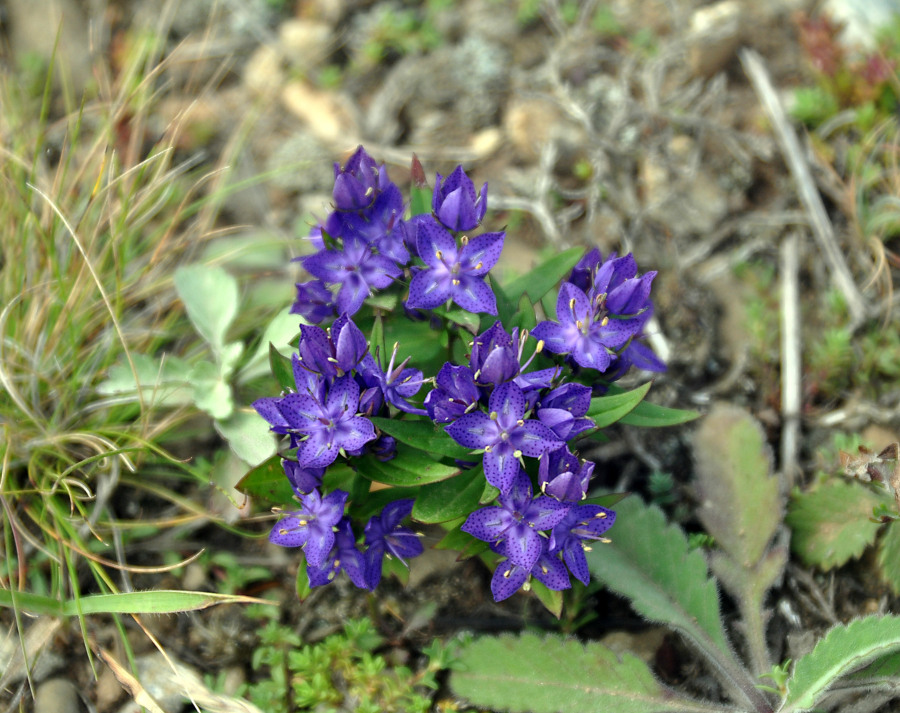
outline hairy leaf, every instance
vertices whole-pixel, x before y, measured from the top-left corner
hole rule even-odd
[[[191,368],[188,363],[177,357],[165,355],[160,359],[140,354],[132,354],[132,361],[142,393],[142,398],[146,404],[173,406],[187,405],[193,402],[193,393],[188,380]],[[135,375],[127,361],[115,365],[110,368],[108,378],[98,386],[98,392],[105,395],[125,395],[137,399],[138,386],[135,382]]]
[[[837,679],[875,660],[900,649],[900,616],[870,616],[831,629],[817,644],[811,652],[797,661],[787,684],[787,693],[784,704],[780,710],[785,713],[812,709]]]
[[[784,507],[779,491],[779,482],[772,474],[772,455],[761,427],[748,411],[727,405],[716,405],[703,421],[693,440],[699,503],[698,515],[704,527],[724,552],[747,570],[760,561],[782,518]]]
[[[718,591],[714,580],[709,578],[705,559],[700,551],[690,549],[685,534],[675,525],[667,524],[659,507],[645,505],[638,497],[630,497],[618,504],[616,523],[607,535],[612,539],[611,545],[596,545],[587,557],[591,574],[613,591],[628,598],[636,611],[647,619],[674,627],[713,659],[732,656],[720,616]]]
[[[214,422],[217,431],[225,438],[236,455],[249,465],[256,466],[272,456],[276,450],[276,441],[268,425],[255,411],[234,411],[227,420]]]
[[[189,318],[197,331],[210,345],[217,356],[224,345],[226,333],[237,313],[238,305],[238,287],[236,281],[224,268],[199,264],[179,267],[175,272],[174,279],[176,290],[184,305]]]
[[[542,713],[649,713],[656,711],[721,711],[724,707],[692,701],[682,697],[660,684],[641,660],[629,653],[620,657],[610,649],[598,643],[582,644],[573,640],[527,633],[520,636],[481,637],[464,646],[457,659],[459,666],[451,674],[450,685],[454,692],[479,707],[499,711]]]
[[[859,483],[841,480],[830,480],[809,493],[795,492],[792,496],[786,521],[792,532],[792,549],[807,563],[827,570],[860,556],[864,550],[874,542],[880,525],[870,521],[872,510],[881,500],[867,488]]]
[[[889,584],[894,594],[900,594],[900,525],[895,521],[890,523],[885,527],[885,531],[879,543],[877,560],[881,571],[882,579]]]

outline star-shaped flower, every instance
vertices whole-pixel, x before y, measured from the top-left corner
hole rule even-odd
[[[536,419],[525,419],[526,399],[521,388],[514,382],[505,382],[495,388],[489,399],[490,415],[479,411],[465,414],[448,426],[445,431],[459,444],[471,449],[484,449],[484,469],[487,480],[503,493],[509,493],[519,469],[519,457],[524,456],[537,458],[546,452],[561,447],[564,443],[546,426]]]
[[[311,493],[300,495],[302,509],[290,512],[276,523],[268,537],[271,543],[286,547],[303,547],[307,562],[313,567],[321,566],[333,545],[335,537],[333,527],[341,520],[348,493],[337,489],[323,498],[315,488]]]
[[[522,587],[531,575],[550,589],[558,591],[571,588],[571,584],[566,567],[556,554],[549,553],[546,540],[541,539],[542,550],[534,565],[529,569],[514,562],[510,559],[503,560],[498,565],[491,580],[491,591],[496,602],[503,601],[511,596]],[[503,546],[492,548],[503,554]]]
[[[388,504],[379,516],[372,517],[367,524],[365,530],[365,538],[367,546],[368,566],[367,582],[373,590],[381,580],[382,560],[385,555],[393,556],[406,565],[406,560],[421,555],[424,549],[417,534],[399,523],[410,514],[414,503],[414,499],[401,499]]]
[[[550,551],[554,553],[561,552],[567,566],[574,576],[587,586],[590,574],[584,552],[590,550],[589,541],[603,540],[603,534],[615,523],[616,512],[597,505],[585,505],[573,505],[562,520],[553,528],[549,543]]]
[[[492,291],[484,281],[484,277],[496,263],[502,250],[505,236],[504,232],[486,233],[471,239],[462,238],[463,246],[459,251],[455,238],[432,219],[419,222],[417,233],[417,252],[427,266],[415,274],[411,282],[407,307],[415,309],[433,309],[452,299],[460,307],[470,312],[497,314],[496,299]]]

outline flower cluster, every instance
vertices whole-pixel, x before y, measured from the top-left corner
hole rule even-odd
[[[428,203],[420,164],[414,159],[414,216],[386,172],[360,146],[343,167],[336,165],[332,212],[311,233],[315,253],[298,259],[313,279],[299,284],[292,311],[303,318],[295,354],[281,365],[283,395],[258,399],[252,406],[287,443],[282,465],[298,504],[282,510],[269,541],[282,546],[303,548],[310,586],[326,585],[342,570],[356,586],[371,590],[380,582],[385,556],[404,562],[424,551],[418,535],[402,523],[409,517],[431,523],[462,522],[461,531],[497,554],[491,589],[496,600],[506,599],[533,579],[554,591],[571,587],[571,576],[586,584],[590,578],[585,553],[614,524],[616,513],[588,498],[595,467],[577,456],[577,441],[595,429],[592,400],[632,366],[658,372],[665,367],[641,341],[652,310],[649,294],[655,272],[639,275],[632,255],[603,257],[596,249],[565,264],[572,271],[559,287],[554,319],[538,320],[543,295],[506,295],[489,274],[501,258],[505,232],[478,232],[487,210],[487,183],[478,190],[460,166],[445,178],[438,173]],[[398,360],[398,344],[388,358],[384,345],[387,336],[401,343],[424,370]],[[367,502],[372,481],[403,490],[379,491],[380,513]],[[518,327],[507,330],[503,321],[514,313]],[[432,386],[422,401],[419,392],[426,382]],[[428,504],[419,511],[419,492]]]

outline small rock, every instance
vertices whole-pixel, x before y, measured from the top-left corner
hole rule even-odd
[[[357,145],[359,132],[350,107],[335,93],[321,91],[301,81],[292,81],[283,88],[281,95],[282,102],[293,115],[304,121],[313,135],[326,142],[348,146]]]
[[[690,24],[688,60],[692,73],[699,77],[711,77],[723,69],[732,59],[743,38],[744,11],[743,7],[738,0],[725,0],[721,2],[700,8],[694,12]]]
[[[563,118],[558,107],[550,101],[537,98],[516,98],[509,103],[506,109],[503,125],[507,138],[522,158],[528,161],[534,161],[539,157],[542,147],[552,139],[556,130]]]
[[[327,23],[297,18],[286,21],[279,27],[279,45],[284,56],[292,66],[302,71],[308,70],[327,59],[332,42],[332,29]]]
[[[81,713],[82,707],[78,688],[70,680],[59,678],[52,678],[39,685],[35,694],[34,707],[34,713]]]
[[[285,74],[282,68],[282,59],[278,48],[270,44],[263,44],[256,49],[248,59],[244,68],[244,84],[252,91],[264,96],[275,93],[285,82]]]

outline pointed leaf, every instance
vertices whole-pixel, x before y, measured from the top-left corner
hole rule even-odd
[[[471,458],[470,450],[456,443],[450,436],[446,434],[443,427],[435,425],[429,421],[406,420],[394,418],[370,417],[371,422],[379,429],[401,442],[427,452],[449,457],[463,459]]]
[[[297,387],[294,379],[292,362],[290,358],[283,355],[270,341],[269,346],[269,362],[272,373],[278,385],[282,391],[287,392],[294,391]]]
[[[633,390],[616,394],[593,398],[586,416],[594,420],[596,428],[603,428],[619,421],[636,408],[641,402],[651,386],[651,381]]]
[[[396,454],[391,460],[383,462],[370,454],[354,460],[354,466],[358,474],[372,481],[395,486],[421,486],[451,478],[461,472],[461,467],[454,465],[446,465],[435,460],[423,451],[403,446],[397,448]]]
[[[792,532],[792,548],[805,562],[827,570],[860,556],[867,546],[874,544],[880,525],[869,521],[873,508],[882,501],[878,496],[859,483],[841,480],[831,480],[808,493],[795,492],[792,496],[786,521]]]
[[[481,637],[462,647],[450,680],[453,691],[479,708],[518,713],[648,713],[667,711],[722,711],[724,707],[689,700],[660,684],[642,661],[632,654],[619,655],[599,643],[583,644],[553,636],[541,637],[531,632],[519,636]]]
[[[612,539],[612,544],[595,546],[586,556],[591,573],[613,591],[628,598],[636,611],[647,619],[668,625],[678,630],[714,661],[733,658],[720,615],[718,591],[714,580],[709,578],[706,562],[702,552],[690,549],[686,536],[676,525],[667,524],[661,510],[655,506],[648,507],[635,496],[618,503],[616,523],[607,535]]]
[[[716,405],[703,421],[693,440],[694,459],[696,466],[699,507],[698,516],[707,532],[715,539],[718,546],[741,567],[748,569],[760,561],[783,516],[784,504],[779,493],[779,482],[772,474],[772,454],[760,425],[749,412],[729,405]]]
[[[584,249],[579,247],[573,247],[554,256],[529,272],[504,285],[503,290],[511,299],[517,301],[522,294],[527,294],[534,305],[547,293],[569,274],[572,269],[585,253]]]
[[[666,427],[686,423],[699,418],[700,413],[692,410],[676,409],[658,405],[643,401],[619,421],[626,425],[641,427]]]
[[[294,495],[293,490],[285,474],[281,456],[277,454],[270,457],[249,471],[235,486],[238,491],[251,497],[258,497],[275,504],[282,505],[292,502]]]
[[[440,523],[466,516],[479,507],[479,501],[485,489],[485,479],[481,468],[475,468],[464,472],[454,478],[422,487],[416,499],[412,513],[413,519],[425,523]]]
[[[879,658],[900,650],[900,617],[875,615],[853,621],[846,625],[839,625],[833,628],[818,642],[813,651],[797,661],[787,684],[787,693],[784,704],[780,710],[785,713],[812,709],[837,679]]]

